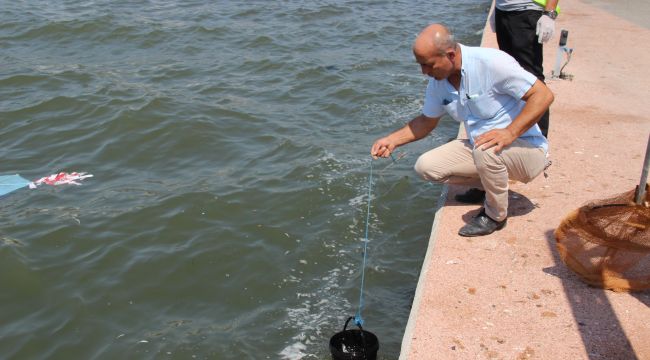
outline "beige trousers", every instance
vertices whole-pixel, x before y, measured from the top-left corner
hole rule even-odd
[[[540,174],[545,168],[546,157],[543,149],[536,147],[524,140],[518,139],[498,154],[494,153],[494,147],[486,150],[475,149],[467,140],[457,139],[420,155],[415,165],[415,169],[424,179],[439,183],[458,184],[480,188],[486,191],[486,197],[484,205],[486,213],[489,217],[497,221],[502,221],[507,217],[508,203],[508,179],[527,183]]]

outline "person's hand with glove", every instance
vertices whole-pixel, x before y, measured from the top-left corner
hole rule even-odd
[[[540,44],[545,43],[549,41],[553,35],[555,26],[555,20],[548,16],[549,15],[543,14],[539,19],[537,23],[536,29],[536,33],[538,36],[538,41]]]

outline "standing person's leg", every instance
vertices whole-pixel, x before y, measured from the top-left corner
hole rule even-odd
[[[540,81],[544,81],[545,77],[543,71],[543,45],[539,43],[536,33],[537,22],[542,15],[542,11],[514,11],[508,12],[495,9],[495,22],[497,41],[500,49],[512,56],[525,69],[537,77]],[[549,111],[547,110],[538,123],[544,136],[547,137],[549,124]]]
[[[538,122],[538,126],[539,126],[541,131],[544,136],[544,137],[548,138],[548,133],[550,114],[550,110],[549,108],[542,116]]]
[[[509,20],[509,12],[502,11],[498,9],[495,9],[495,30],[496,34],[497,42],[499,49],[511,55],[513,45],[512,40],[513,35],[510,31]]]

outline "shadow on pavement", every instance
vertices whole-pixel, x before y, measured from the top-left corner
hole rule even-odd
[[[555,266],[543,269],[545,273],[561,278],[563,289],[571,307],[572,312],[586,351],[590,359],[638,359],[624,330],[606,294],[607,290],[591,287],[585,283],[563,263],[556,248],[556,241],[553,230],[549,230],[545,235],[550,250],[553,255]],[[647,305],[650,301],[648,294],[638,293],[640,300]]]

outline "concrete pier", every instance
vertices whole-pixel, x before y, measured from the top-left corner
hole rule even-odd
[[[547,177],[541,176],[529,184],[511,184],[509,220],[507,228],[485,237],[463,239],[456,232],[480,207],[456,203],[452,197],[466,188],[450,186],[443,191],[442,206],[437,212],[410,317],[403,340],[400,359],[650,359],[650,293],[620,293],[589,287],[561,262],[555,245],[554,230],[568,213],[591,200],[603,199],[634,188],[639,181],[650,128],[650,14],[650,2],[642,0],[623,2],[600,0],[561,0],[562,11],[556,22],[556,35],[545,47],[545,72],[556,99],[552,106],[549,139],[552,164]],[[572,59],[563,71],[573,76],[572,80],[551,79],[550,75],[555,63],[559,32],[563,29],[569,30],[568,47],[574,49]],[[482,46],[497,47],[494,35],[486,25]]]

